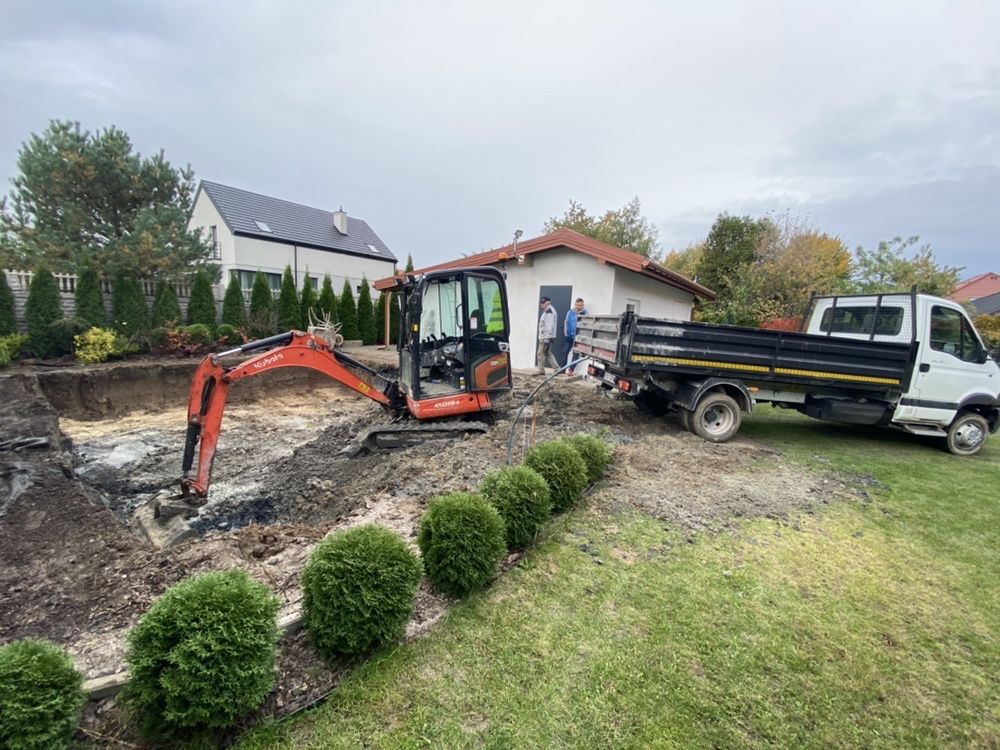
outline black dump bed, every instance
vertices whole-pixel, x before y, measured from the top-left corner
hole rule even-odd
[[[619,316],[584,316],[579,319],[575,347],[576,351],[592,357],[620,376],[661,375],[683,379],[693,377],[733,377],[765,387],[790,386],[821,386],[825,389],[898,393],[908,388],[916,344],[840,338],[802,333],[640,317],[628,312]]]

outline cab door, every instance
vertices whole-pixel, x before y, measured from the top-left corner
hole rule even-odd
[[[967,398],[979,394],[996,396],[1000,388],[997,365],[992,361],[980,362],[984,348],[971,324],[961,310],[932,302],[927,305],[929,312],[924,323],[926,327],[919,353],[917,370],[911,390],[903,400],[903,404],[916,407],[914,417],[944,425],[950,424],[962,402]]]
[[[509,349],[509,317],[505,284],[502,274],[495,269],[483,268],[467,272],[464,281],[464,290],[466,371],[469,375],[469,390],[479,392],[505,390],[512,388],[511,368]]]

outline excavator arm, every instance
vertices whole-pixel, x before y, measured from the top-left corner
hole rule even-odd
[[[301,367],[318,371],[371,399],[397,414],[406,412],[405,400],[400,395],[397,382],[384,378],[374,370],[333,348],[324,337],[311,333],[291,331],[249,343],[228,351],[207,356],[196,370],[189,396],[187,429],[182,469],[181,488],[183,496],[191,500],[198,500],[207,494],[229,388],[232,382],[284,367]],[[222,359],[259,350],[266,350],[234,366],[225,366]]]

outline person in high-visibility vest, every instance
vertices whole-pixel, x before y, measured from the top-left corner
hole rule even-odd
[[[499,290],[497,290],[492,301],[492,306],[489,319],[486,326],[486,332],[491,333],[502,333],[504,330],[504,322],[501,295]]]

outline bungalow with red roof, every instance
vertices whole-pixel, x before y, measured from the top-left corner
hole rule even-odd
[[[556,352],[562,352],[563,321],[575,298],[583,298],[589,314],[617,314],[630,310],[648,316],[689,321],[695,298],[717,299],[713,291],[656,262],[634,253],[585,236],[566,228],[536,238],[417,270],[417,274],[453,268],[475,266],[495,266],[505,271],[511,320],[510,345],[512,367],[524,369],[535,366],[536,340],[540,297],[549,297],[558,314]],[[388,277],[374,282],[377,290],[391,289],[395,278]]]

